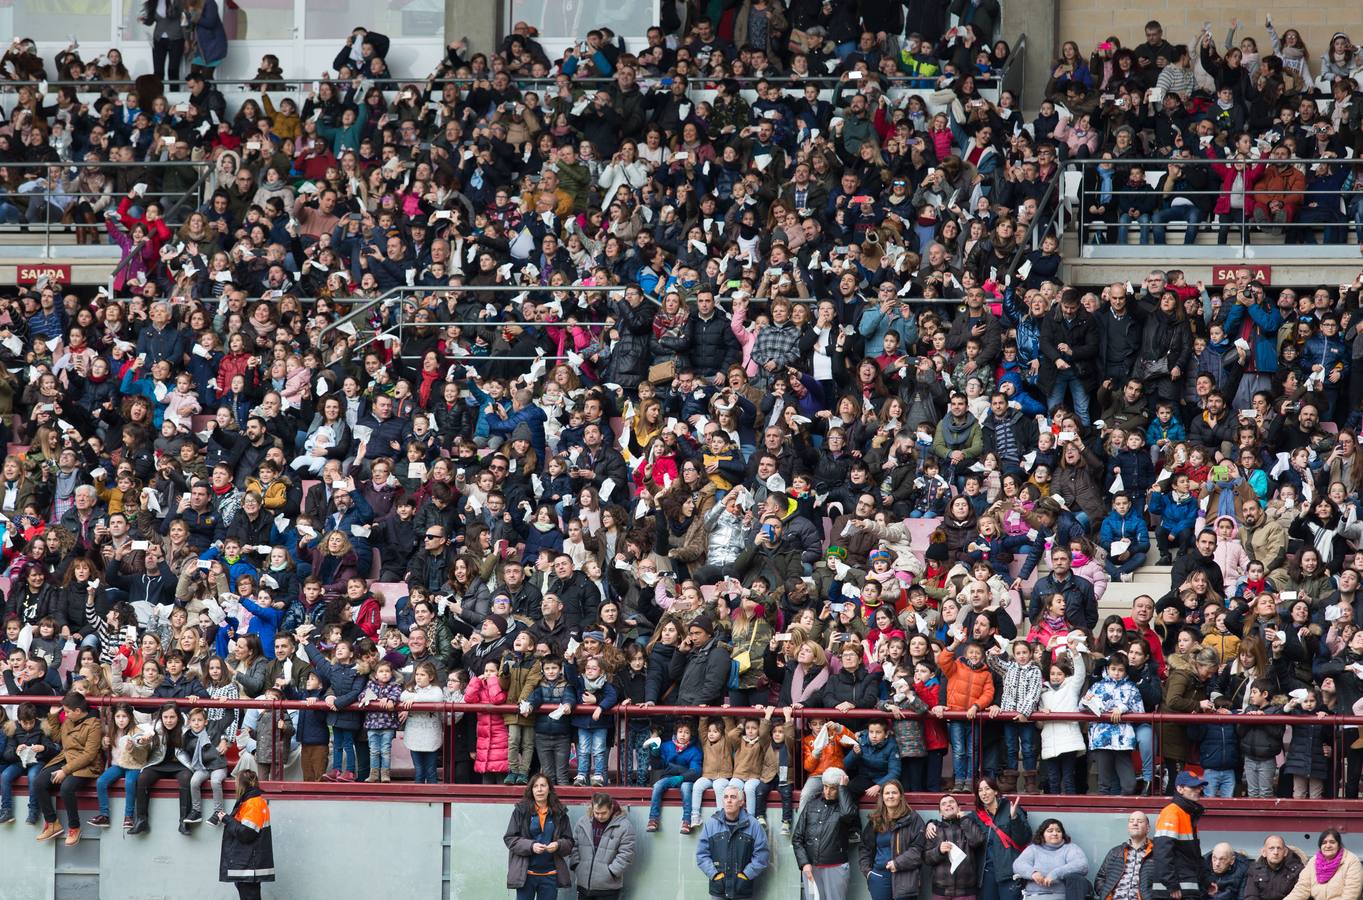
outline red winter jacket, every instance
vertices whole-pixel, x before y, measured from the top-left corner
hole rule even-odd
[[[474,771],[480,773],[503,773],[509,771],[509,732],[501,713],[477,713]],[[471,681],[463,699],[467,703],[501,704],[506,702],[506,693],[496,677],[489,679],[475,677]]]

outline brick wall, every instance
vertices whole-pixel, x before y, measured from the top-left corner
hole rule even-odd
[[[1233,17],[1242,24],[1236,39],[1249,36],[1257,40],[1262,54],[1271,53],[1271,44],[1264,26],[1265,5],[1245,3],[1240,0],[1201,0],[1195,4],[1175,0],[1149,0],[1139,5],[1130,5],[1109,0],[1058,0],[1059,41],[1075,40],[1085,57],[1109,34],[1117,35],[1126,47],[1144,41],[1143,26],[1150,19],[1158,19],[1164,26],[1166,39],[1175,44],[1190,42],[1200,33],[1203,22],[1210,21],[1219,48]],[[1318,75],[1318,62],[1334,32],[1341,30],[1350,33],[1355,42],[1363,41],[1363,20],[1360,16],[1358,3],[1347,0],[1274,0],[1270,8],[1279,34],[1294,26],[1302,35],[1311,55],[1311,69]]]

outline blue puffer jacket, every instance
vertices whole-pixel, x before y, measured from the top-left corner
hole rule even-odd
[[[1113,509],[1102,522],[1100,533],[1100,544],[1106,549],[1110,549],[1111,544],[1116,540],[1125,539],[1131,542],[1130,552],[1141,553],[1149,552],[1150,547],[1149,534],[1144,518],[1136,509],[1131,508],[1125,517],[1121,516]]]
[[[578,693],[565,674],[556,682],[542,682],[531,692],[528,701],[532,707],[547,705],[558,705],[566,703],[574,707],[578,702]],[[547,713],[534,715],[534,729],[537,734],[554,735],[569,735],[575,732],[567,715],[557,719],[551,719]]]
[[[1247,305],[1238,303],[1230,309],[1226,319],[1225,332],[1232,342],[1240,338],[1247,314],[1255,326],[1251,329],[1257,371],[1268,376],[1278,371],[1277,335],[1283,321],[1281,314],[1275,306],[1262,304]]]
[[[1180,502],[1175,502],[1168,491],[1150,494],[1148,508],[1150,513],[1161,515],[1161,527],[1172,535],[1193,528],[1199,513],[1198,500],[1192,495]]]
[[[1321,334],[1317,334],[1306,341],[1302,351],[1302,357],[1299,363],[1300,370],[1305,374],[1309,374],[1314,366],[1320,365],[1328,377],[1337,367],[1341,374],[1341,383],[1335,383],[1337,389],[1346,385],[1351,361],[1350,348],[1339,338],[1328,338]]]
[[[1186,730],[1188,740],[1198,742],[1200,764],[1206,769],[1238,771],[1242,760],[1236,726],[1232,724],[1209,724],[1207,725],[1189,725]]]
[[[681,776],[683,780],[693,782],[702,777],[703,753],[699,745],[693,742],[679,749],[673,739],[664,742],[652,754],[656,761],[654,767],[661,770],[664,777]]]
[[[900,779],[901,763],[897,744],[892,735],[887,736],[885,740],[878,745],[872,743],[867,732],[863,732],[858,735],[860,752],[849,755],[846,761],[852,770],[865,776],[876,784],[884,784],[891,780]]]

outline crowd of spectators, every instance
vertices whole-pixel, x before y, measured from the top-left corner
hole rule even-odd
[[[233,119],[207,71],[192,72],[183,106],[126,92],[85,105],[65,87],[55,103],[22,85],[0,155],[52,164],[0,204],[31,224],[103,225],[125,251],[110,290],[89,298],[44,280],[8,299],[0,320],[0,407],[13,447],[0,470],[7,594],[3,610],[4,692],[54,700],[6,705],[0,823],[14,821],[13,785],[26,775],[29,820],[56,837],[49,787],[59,787],[76,837],[76,790],[93,780],[107,828],[110,787],[126,782],[125,829],[147,831],[149,790],[162,777],[180,784],[180,830],[222,822],[228,771],[297,760],[305,778],[385,783],[407,753],[414,780],[606,786],[612,775],[653,789],[652,827],[668,791],[681,793],[684,831],[700,828],[703,798],[741,791],[744,814],[760,825],[773,792],[788,828],[836,768],[862,799],[945,786],[964,793],[982,771],[1005,792],[1143,794],[1205,779],[1218,796],[1357,797],[1363,758],[1356,730],[1329,723],[1363,699],[1363,635],[1359,628],[1363,280],[1300,292],[1264,286],[1247,270],[1219,288],[1164,270],[1092,291],[1061,281],[1057,235],[1025,243],[1070,141],[1025,128],[1014,96],[985,100],[975,85],[1007,60],[987,2],[959,4],[960,25],[847,16],[851,5],[747,0],[718,25],[698,16],[632,50],[601,29],[551,63],[525,24],[485,55],[456,42],[426,82],[387,71],[387,40],[359,28],[305,102],[246,99]],[[1152,22],[1144,45],[1087,69],[1121,96],[1187,66]],[[1282,107],[1273,154],[1353,145],[1352,82],[1339,81],[1326,141],[1296,141],[1313,101]],[[1196,69],[1159,99],[1164,116],[1195,115],[1211,156],[1255,147],[1199,104]],[[1146,132],[1117,101],[1073,126],[1098,129],[1094,152],[1133,156]],[[1169,566],[1169,586],[1100,617],[1102,592],[1150,562]],[[617,736],[612,710],[627,704],[744,708],[731,720],[634,716]],[[171,230],[162,203],[191,190],[209,159],[211,200]],[[193,700],[308,699],[306,711],[197,709]],[[442,699],[505,707],[446,719],[409,705]],[[1216,724],[1123,722],[1144,712],[1225,714]],[[98,704],[82,718],[83,697],[181,700],[151,711]],[[802,717],[801,708],[884,711],[884,720]],[[833,75],[835,95],[761,75]],[[922,85],[934,98],[890,100],[881,78]],[[5,57],[32,79],[45,71],[22,40]],[[1097,714],[1091,722],[1032,719],[1036,711]],[[1227,156],[1231,202],[1251,186]],[[1267,96],[1249,80],[1228,110]],[[736,77],[756,78],[757,101],[744,101]],[[687,89],[712,82],[717,99],[695,102]],[[104,171],[103,160],[173,165]],[[1252,715],[1299,715],[1291,731]],[[58,72],[90,71],[69,49]],[[555,83],[522,91],[516,78],[539,75]],[[265,62],[261,87],[285,75]]]

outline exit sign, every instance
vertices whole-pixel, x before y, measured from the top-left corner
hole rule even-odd
[[[16,285],[34,285],[42,278],[46,277],[48,283],[55,285],[67,284],[71,283],[71,266],[64,264],[21,264],[16,267]]]
[[[1240,272],[1248,272],[1252,280],[1265,284],[1271,284],[1271,266],[1265,265],[1245,265],[1213,265],[1212,270],[1211,284],[1220,285],[1235,282]]]

